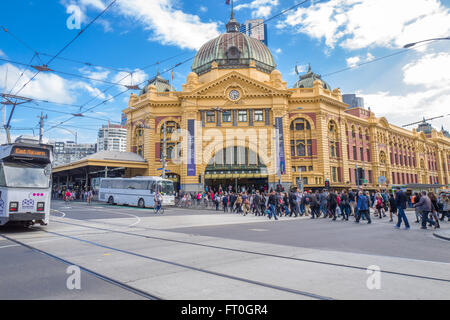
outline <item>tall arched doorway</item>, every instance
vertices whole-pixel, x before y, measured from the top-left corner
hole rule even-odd
[[[205,170],[205,186],[210,190],[218,191],[220,187],[224,191],[234,191],[240,192],[244,190],[250,191],[255,190],[267,190],[268,186],[268,173],[266,165],[262,161],[258,154],[249,148],[240,146],[234,146],[225,148],[217,152],[210,160]]]

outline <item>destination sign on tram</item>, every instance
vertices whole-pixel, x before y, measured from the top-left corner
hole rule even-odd
[[[49,156],[49,150],[45,149],[41,149],[26,147],[15,146],[12,150],[11,155],[12,156],[21,156],[33,158],[48,158]]]

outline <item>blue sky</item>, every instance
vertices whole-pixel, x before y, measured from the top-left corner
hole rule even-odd
[[[357,65],[400,51],[404,44],[429,38],[450,36],[450,0],[345,0],[323,1],[314,0],[308,2],[276,19],[268,22],[269,47],[285,80],[291,87],[296,80],[294,69],[297,62],[303,72],[309,63],[315,72],[323,75],[333,88],[339,87],[343,93],[358,93],[378,116],[384,116],[397,126],[429,117],[450,113],[450,41],[434,42],[395,56],[358,67]],[[230,13],[230,7],[222,0],[119,0],[58,57],[88,62],[99,67],[94,67],[58,59],[51,62],[50,69],[116,83],[129,72],[133,72],[133,84],[152,78],[158,70],[156,66],[145,67],[175,55],[179,56],[160,65],[161,71],[194,56],[197,49],[208,40],[223,32]],[[12,120],[13,136],[34,133],[30,130],[15,130],[37,127],[40,109],[45,107],[48,118],[45,124],[45,137],[56,140],[74,140],[71,132],[77,131],[79,142],[95,142],[98,128],[110,119],[112,123],[120,121],[121,110],[126,107],[131,90],[83,114],[99,119],[77,117],[56,128],[51,127],[70,118],[69,113],[78,113],[80,108],[67,105],[84,105],[84,110],[114,96],[124,90],[124,86],[115,86],[103,93],[111,85],[65,74],[45,72],[39,74],[17,94],[37,99],[62,103],[66,105],[38,102],[17,107]],[[68,28],[73,17],[79,17],[82,29],[109,4],[112,0],[82,0],[40,1],[19,0],[1,2],[0,25],[8,29],[9,33],[0,30],[0,59],[28,64],[36,51],[42,54],[33,58],[32,65],[46,63],[50,58],[42,53],[55,54],[80,31]],[[241,23],[250,18],[269,18],[300,1],[291,0],[235,0],[236,18]],[[0,91],[16,93],[35,74],[34,69],[0,60]],[[173,85],[179,90],[190,70],[191,60],[175,69]],[[431,121],[434,127],[446,126],[450,130],[450,117]],[[332,75],[328,74],[347,67],[354,68]],[[131,84],[129,75],[121,84]],[[73,8],[78,8],[80,15],[73,15]]]

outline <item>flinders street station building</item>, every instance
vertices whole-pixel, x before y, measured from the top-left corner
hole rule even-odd
[[[160,74],[148,82],[139,95],[132,94],[126,110],[127,151],[136,153],[145,159],[148,167],[144,169],[128,169],[127,176],[139,175],[160,176],[164,167],[168,178],[173,179],[183,191],[198,191],[207,186],[212,189],[248,186],[271,188],[281,183],[286,190],[292,185],[314,190],[328,186],[335,189],[356,188],[358,184],[368,189],[386,189],[398,185],[438,185],[447,189],[450,177],[450,140],[444,133],[433,130],[408,130],[392,125],[383,117],[377,117],[372,111],[362,108],[351,108],[343,102],[341,90],[333,88],[310,69],[290,88],[283,80],[270,51],[262,42],[239,32],[239,23],[232,17],[226,26],[227,32],[205,43],[197,53],[181,91],[177,91]]]

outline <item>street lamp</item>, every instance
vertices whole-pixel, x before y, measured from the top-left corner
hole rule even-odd
[[[63,127],[59,127],[59,129],[65,130],[69,132],[74,135],[75,139],[75,144],[77,144],[77,131],[73,131],[69,129]]]
[[[417,42],[409,43],[403,46],[403,48],[409,48],[416,45],[416,44],[424,42],[440,40],[450,40],[450,37],[444,37],[440,38],[435,38],[423,40]]]

